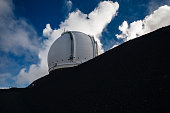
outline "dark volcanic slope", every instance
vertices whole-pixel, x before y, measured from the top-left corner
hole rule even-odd
[[[48,75],[34,82],[27,88],[23,89],[0,90],[0,113],[69,113],[162,113],[166,113],[170,112],[170,43],[170,26],[158,30],[131,41],[125,43],[97,57],[96,58],[76,67],[65,69],[56,70],[52,72]]]

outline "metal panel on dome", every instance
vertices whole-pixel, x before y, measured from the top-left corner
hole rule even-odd
[[[67,61],[70,57],[71,53],[70,46],[71,48],[70,38],[68,38],[69,36],[69,34],[65,34],[63,35],[54,42],[51,47],[48,54],[48,60],[49,68],[54,67],[52,66],[60,64],[64,61],[67,62],[66,59]]]
[[[83,33],[78,32],[74,32],[74,33],[76,40],[76,44],[77,46],[76,47],[77,61],[82,62],[87,61],[87,58],[88,60],[93,58],[93,47],[92,42],[89,36]]]

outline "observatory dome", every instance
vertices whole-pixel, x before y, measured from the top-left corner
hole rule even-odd
[[[94,37],[87,35],[81,32],[75,31],[67,31],[69,32],[64,32],[52,45],[49,51],[48,56],[48,62],[49,72],[56,69],[70,67],[76,66],[93,58],[98,55],[97,43],[94,39]]]

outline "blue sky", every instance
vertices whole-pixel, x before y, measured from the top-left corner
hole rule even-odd
[[[96,36],[96,40],[98,40],[102,44],[101,48],[106,51],[115,46],[119,45],[124,42],[132,39],[165,26],[170,25],[170,20],[167,18],[170,17],[170,0],[122,0],[107,2],[109,1],[104,2],[100,0],[0,0],[0,67],[0,87],[24,87],[28,85],[33,81],[47,74],[46,55],[51,43],[60,36],[60,33],[63,27],[63,26],[71,30],[84,30],[75,24],[71,24],[72,21],[71,18],[76,18],[79,24],[81,19],[84,20],[80,23],[93,21],[97,22],[91,26],[90,24],[83,26],[85,31],[83,31],[87,33],[89,28],[93,30],[92,34]],[[100,15],[105,15],[106,18],[101,17]],[[102,23],[102,26],[98,26],[99,23]],[[108,12],[108,14],[102,13],[104,12]],[[93,18],[97,20],[97,21],[91,19]],[[110,7],[105,7],[107,5]],[[93,14],[97,16],[91,15]],[[96,31],[95,26],[97,29]]]

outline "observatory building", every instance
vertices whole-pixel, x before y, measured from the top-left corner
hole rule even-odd
[[[87,35],[81,32],[75,31],[67,31],[69,32],[64,32],[52,45],[49,51],[48,56],[48,62],[49,72],[56,69],[63,68],[71,67],[76,66],[93,58],[97,56],[98,54],[98,48],[97,43],[94,39],[94,37]]]

